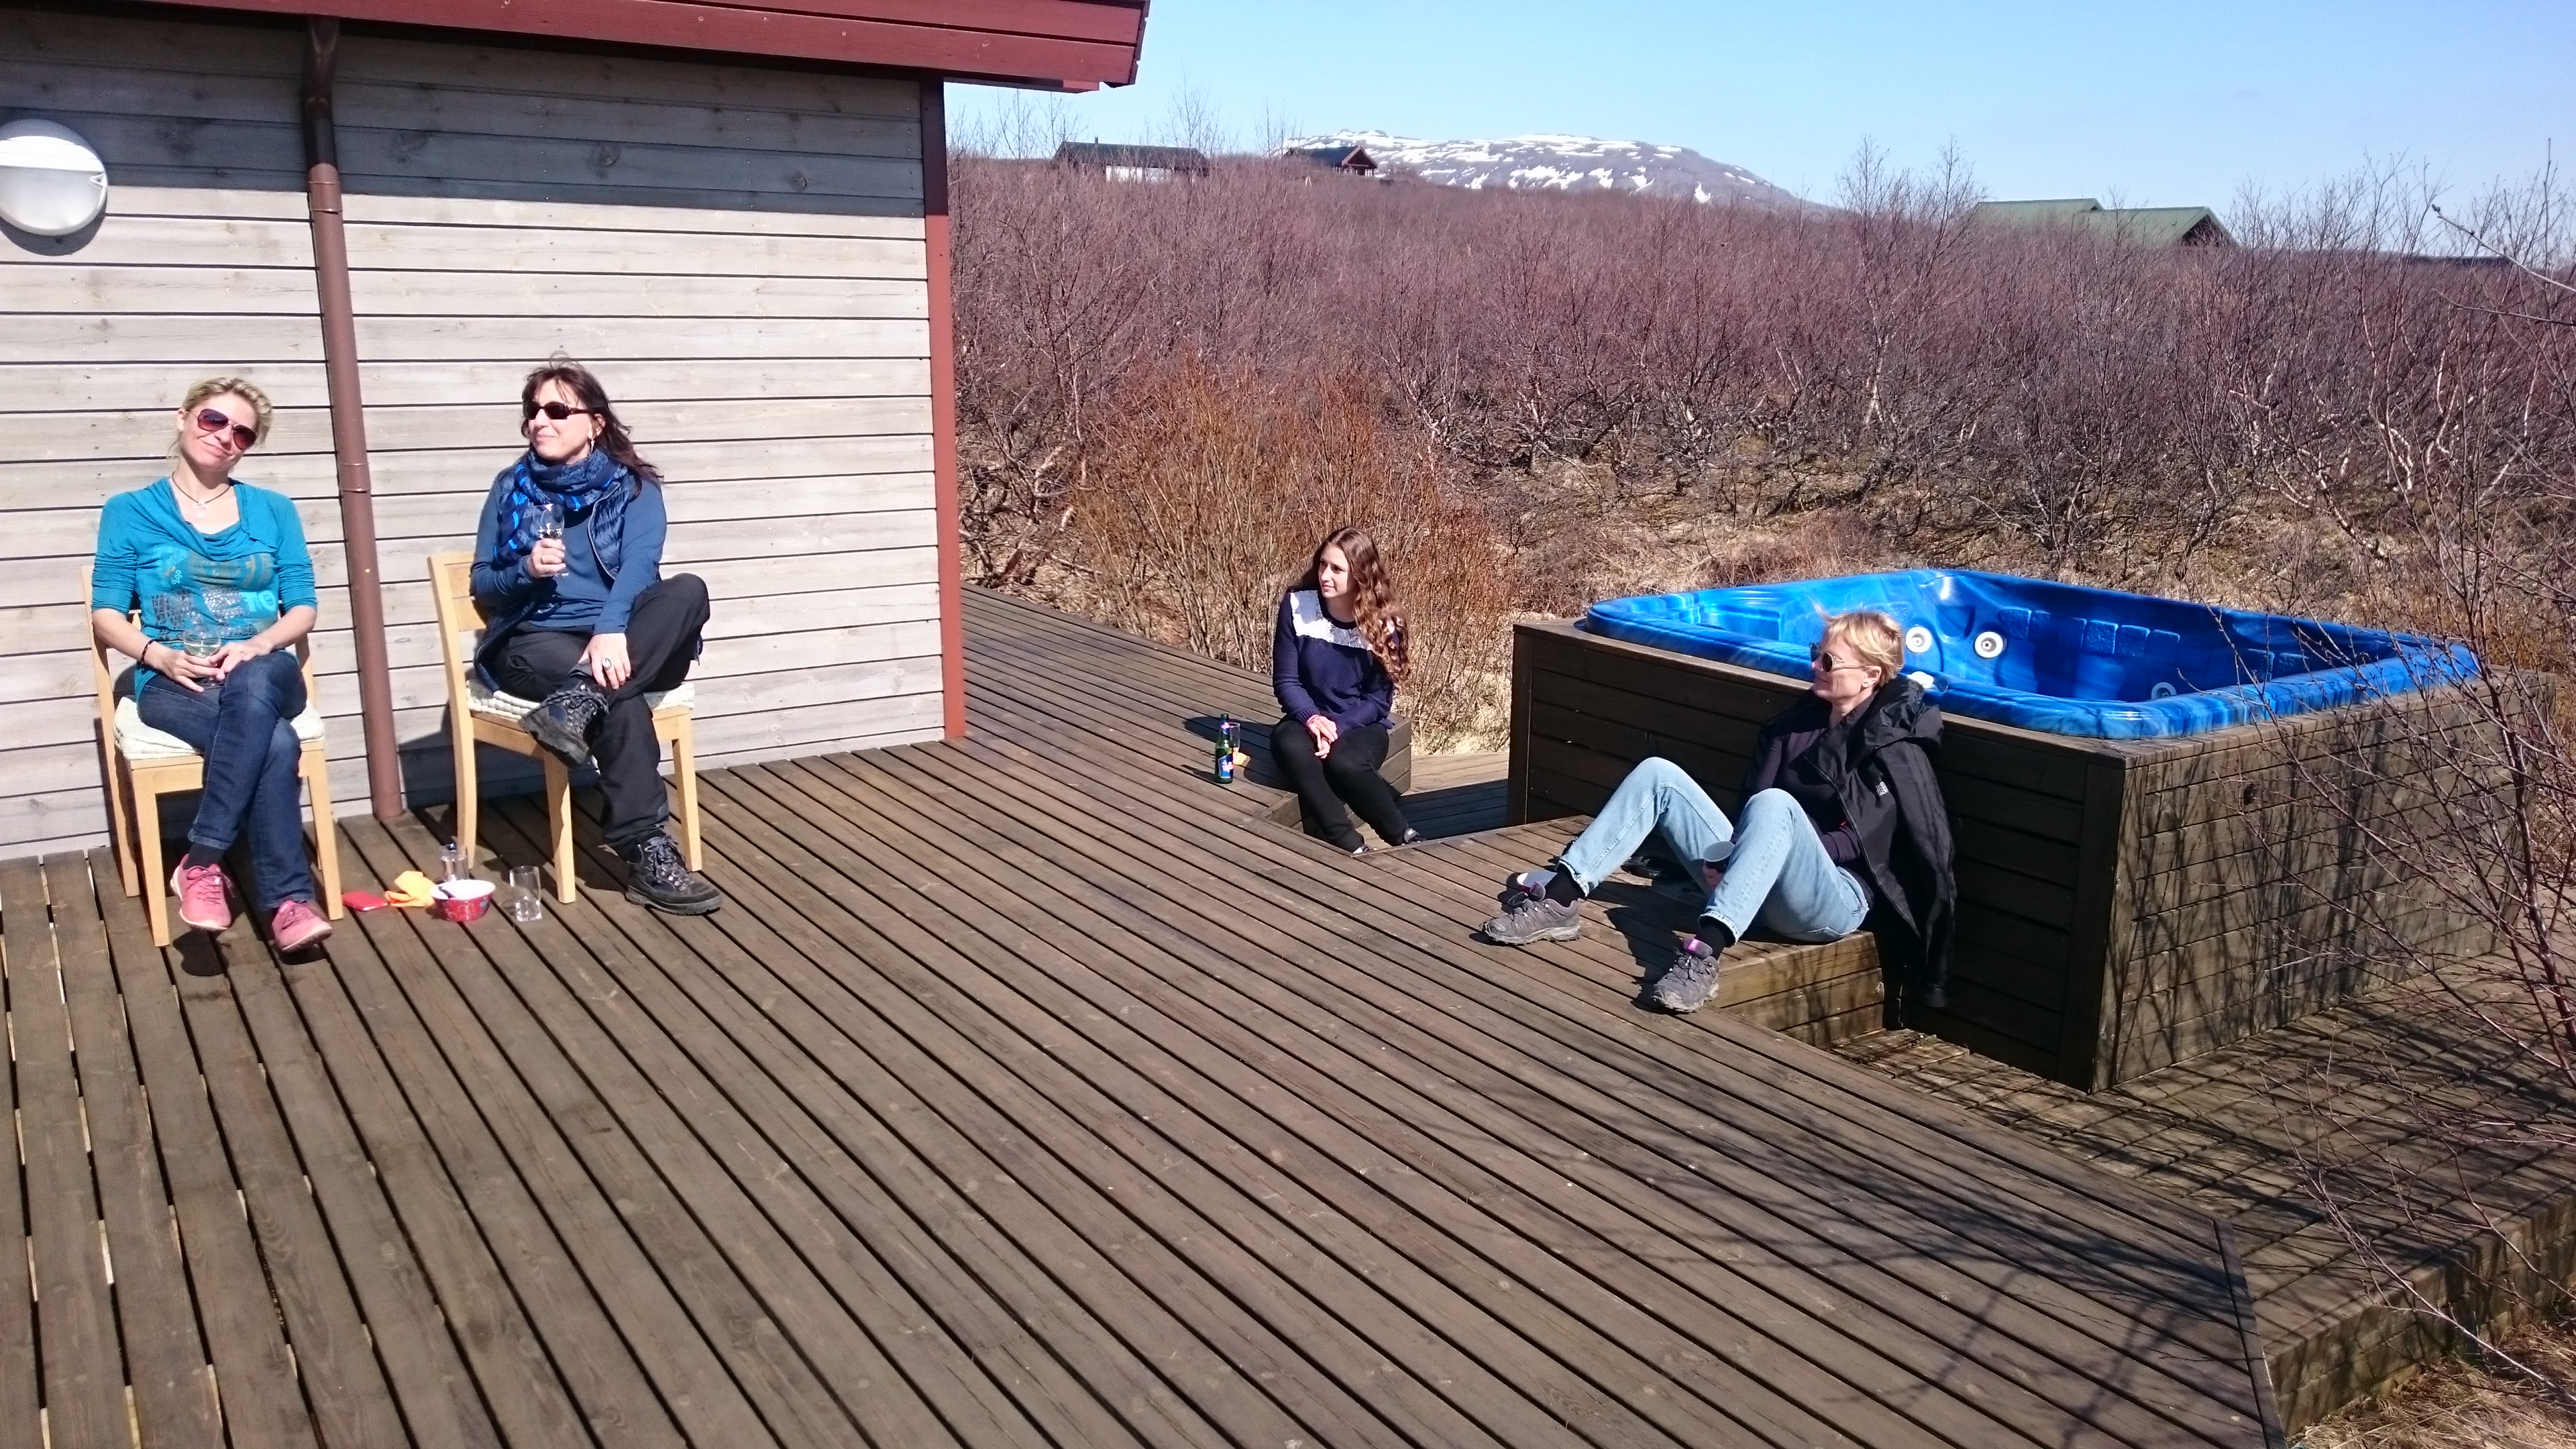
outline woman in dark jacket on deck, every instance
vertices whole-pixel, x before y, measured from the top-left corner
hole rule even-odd
[[[1681,768],[1661,758],[1642,761],[1551,868],[1517,874],[1505,885],[1504,910],[1483,928],[1487,939],[1510,946],[1580,934],[1580,902],[1655,832],[1709,890],[1697,930],[1651,988],[1655,1004],[1677,1013],[1697,1010],[1716,995],[1720,954],[1755,926],[1796,941],[1835,941],[1869,923],[1878,934],[1884,958],[1902,970],[1914,1005],[1943,1008],[1955,898],[1950,827],[1931,759],[1940,737],[1940,713],[1902,672],[1902,637],[1894,620],[1873,610],[1835,617],[1813,655],[1811,694],[1771,721],[1760,734],[1743,789],[1743,821],[1731,822]]]
[[[688,868],[663,826],[669,812],[648,695],[676,689],[686,678],[710,615],[707,589],[695,575],[659,573],[668,525],[657,471],[638,455],[597,377],[560,355],[528,376],[522,394],[523,430],[530,448],[495,477],[478,525],[471,588],[488,622],[472,665],[488,686],[539,705],[522,718],[524,728],[571,769],[597,759],[603,801],[602,838],[629,863],[628,898],[676,914],[709,914],[722,904],[716,887]]]
[[[1273,688],[1286,713],[1272,732],[1272,757],[1298,793],[1305,831],[1357,855],[1366,847],[1345,807],[1355,808],[1390,846],[1417,838],[1403,815],[1399,796],[1380,774],[1389,745],[1394,690],[1408,669],[1404,620],[1374,541],[1358,528],[1344,527],[1320,543],[1306,574],[1281,600],[1274,639]]]

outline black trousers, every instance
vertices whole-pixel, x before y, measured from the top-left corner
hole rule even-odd
[[[1326,757],[1317,759],[1313,737],[1302,721],[1287,717],[1272,729],[1272,757],[1298,793],[1305,832],[1349,851],[1363,846],[1364,840],[1350,820],[1345,801],[1389,844],[1400,843],[1409,828],[1396,793],[1380,774],[1391,738],[1385,725],[1342,731]]]
[[[659,830],[668,816],[667,793],[659,773],[661,752],[644,695],[674,689],[685,680],[711,612],[706,587],[694,574],[666,576],[637,597],[624,635],[632,671],[625,685],[605,693],[610,703],[592,744],[604,799],[603,839],[620,850]],[[503,641],[490,669],[503,691],[522,698],[542,700],[574,672],[591,637],[590,631],[520,628]]]

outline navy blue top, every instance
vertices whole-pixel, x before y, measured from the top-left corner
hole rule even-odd
[[[1330,619],[1316,590],[1298,590],[1283,597],[1274,638],[1273,665],[1274,691],[1290,717],[1301,722],[1321,713],[1343,731],[1390,723],[1394,684],[1362,634]]]
[[[668,528],[660,488],[646,485],[639,493],[621,485],[594,507],[577,511],[564,521],[565,572],[546,579],[534,575],[526,558],[506,568],[494,568],[497,508],[503,489],[496,484],[477,527],[475,593],[489,613],[499,606],[518,614],[514,622],[541,629],[623,633],[636,597],[660,578],[660,559]],[[609,507],[622,511],[620,557],[603,560],[594,538],[596,514]]]

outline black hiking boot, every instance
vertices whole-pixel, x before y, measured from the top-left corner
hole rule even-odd
[[[590,762],[590,742],[606,712],[608,700],[585,675],[567,679],[522,719],[523,728],[570,769],[579,770]]]
[[[724,903],[720,892],[709,881],[686,866],[676,843],[666,834],[658,830],[620,852],[630,867],[624,895],[630,900],[673,915],[702,915],[714,913]]]

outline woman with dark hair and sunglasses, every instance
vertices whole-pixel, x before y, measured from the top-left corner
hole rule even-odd
[[[170,474],[147,487],[109,498],[102,512],[92,578],[93,629],[105,645],[138,661],[132,678],[136,710],[144,724],[183,740],[203,757],[203,783],[185,854],[171,879],[183,923],[218,933],[232,924],[230,893],[221,862],[231,845],[247,836],[257,912],[269,917],[272,943],[283,953],[313,947],[333,930],[315,902],[315,878],[305,855],[299,773],[302,744],[291,724],[308,706],[302,669],[291,648],[312,630],[318,615],[313,569],[298,515],[290,498],[232,478],[238,463],[272,426],[272,406],[262,390],[238,378],[215,378],[191,387],[179,408]]]
[[[1305,831],[1356,855],[1366,848],[1345,807],[1355,808],[1390,846],[1418,838],[1403,814],[1399,796],[1380,774],[1389,743],[1394,688],[1409,672],[1405,620],[1377,548],[1367,532],[1344,526],[1319,544],[1302,578],[1282,597],[1274,635],[1273,688],[1287,715],[1272,729],[1272,757],[1298,793]]]
[[[1652,985],[1648,998],[1667,1012],[1695,1012],[1717,995],[1721,953],[1756,926],[1798,942],[1835,941],[1873,922],[1883,958],[1904,973],[1908,1006],[1945,1007],[1947,963],[1955,906],[1951,830],[1932,762],[1941,731],[1940,713],[1903,669],[1904,647],[1897,621],[1883,612],[1864,609],[1833,617],[1812,656],[1810,693],[1762,729],[1742,789],[1741,819],[1732,822],[1689,775],[1670,761],[1651,757],[1634,767],[1587,827],[1548,868],[1516,874],[1504,884],[1502,911],[1482,928],[1488,940],[1507,946],[1574,938],[1581,930],[1581,901],[1653,835],[1706,889],[1698,928]]]
[[[602,838],[629,863],[627,897],[665,912],[706,915],[722,904],[717,888],[689,868],[663,828],[669,811],[647,695],[675,689],[685,680],[710,614],[707,589],[695,575],[659,573],[668,526],[658,471],[639,456],[597,377],[560,354],[527,376],[520,401],[528,450],[497,474],[480,517],[472,573],[473,594],[488,622],[472,663],[483,681],[500,692],[540,702],[522,721],[539,743],[575,770],[596,758],[604,803]]]

